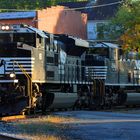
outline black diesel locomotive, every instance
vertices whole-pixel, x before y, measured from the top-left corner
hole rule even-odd
[[[0,115],[13,114],[38,110],[42,110],[44,112],[48,109],[78,107],[84,107],[92,109],[95,109],[103,107],[110,107],[114,105],[128,104],[138,104],[140,100],[139,89],[139,61],[135,59],[124,59],[122,55],[119,54],[120,50],[117,45],[109,43],[99,43],[89,47],[89,42],[72,36],[64,35],[56,35],[48,33],[26,25],[0,25]]]

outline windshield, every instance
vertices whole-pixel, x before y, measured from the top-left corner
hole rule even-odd
[[[31,33],[1,33],[0,36],[0,43],[11,43],[15,42],[13,43],[18,42],[22,42],[29,45],[34,46],[35,46],[35,34]]]
[[[104,57],[108,58],[109,56],[109,52],[108,48],[92,48],[91,51],[93,53],[101,56]]]

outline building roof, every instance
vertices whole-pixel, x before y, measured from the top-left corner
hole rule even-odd
[[[66,7],[73,8],[86,7],[86,5],[90,2],[86,1],[82,1],[78,2],[61,2],[57,5],[61,5]],[[85,10],[83,9],[79,10],[77,10],[83,12],[84,14]]]
[[[81,9],[77,9],[84,13],[87,13],[88,15],[88,20],[106,20],[114,16],[120,5],[120,3],[117,3],[117,4],[105,6],[99,7],[87,8]],[[107,4],[118,2],[120,2],[123,0],[97,0],[96,3],[90,0],[91,1],[79,2],[69,2],[59,3],[59,5],[68,6],[66,7],[73,8],[87,7],[92,6],[90,7],[95,6]]]
[[[17,19],[30,18],[34,18],[36,16],[36,12],[35,11],[31,11],[29,12],[8,12],[0,13],[0,20],[7,19]]]

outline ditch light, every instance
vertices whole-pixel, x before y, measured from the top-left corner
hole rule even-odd
[[[10,73],[10,78],[14,79],[16,76],[16,74],[14,73]]]

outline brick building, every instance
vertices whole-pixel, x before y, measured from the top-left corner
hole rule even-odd
[[[35,27],[39,29],[44,30],[51,33],[58,34],[66,34],[86,39],[87,37],[86,33],[87,15],[78,11],[70,10],[69,8],[62,6],[55,6],[45,9],[36,11],[24,12],[12,12],[0,13],[0,24],[27,24]]]

